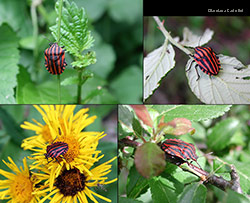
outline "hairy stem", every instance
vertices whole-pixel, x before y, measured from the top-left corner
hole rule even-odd
[[[57,34],[57,40],[61,39],[60,38],[60,35],[61,21],[62,14],[63,0],[60,0],[59,4],[58,15],[58,25],[57,29],[58,27]],[[60,79],[60,75],[57,76],[58,84],[58,99],[60,105],[61,103],[61,92]]]
[[[58,25],[57,29],[58,27],[57,34],[57,40],[61,39],[60,38],[60,35],[61,21],[62,14],[63,0],[60,0],[59,4],[58,13]]]
[[[61,103],[61,92],[60,79],[60,75],[57,75],[58,85],[58,101],[60,105]]]
[[[79,70],[78,75],[78,81],[77,96],[77,103],[80,104],[81,104],[81,97],[82,83],[82,70]]]

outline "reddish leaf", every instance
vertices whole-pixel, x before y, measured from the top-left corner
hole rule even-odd
[[[153,127],[153,122],[147,109],[146,106],[142,105],[130,105],[134,110],[137,116],[144,124],[149,126],[152,127]]]
[[[165,123],[162,122],[162,118],[158,126],[158,131],[162,131],[162,129],[164,133],[169,134],[175,135],[177,136],[182,135],[188,133],[194,134],[196,129],[192,128],[192,124],[191,121],[185,118],[175,118],[175,119],[169,122]]]
[[[165,160],[165,154],[156,143],[153,143],[147,142],[137,148],[135,154],[135,163],[137,170],[143,177],[148,178],[159,175],[165,168],[166,163]]]

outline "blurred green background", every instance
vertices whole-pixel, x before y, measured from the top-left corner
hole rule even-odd
[[[209,17],[194,17],[190,16],[170,17],[164,16],[159,18],[166,21],[164,24],[167,31],[169,31],[172,37],[178,36],[182,41],[183,33],[183,28],[187,27],[196,34],[202,35],[206,28],[210,28],[214,31],[214,35],[207,45],[213,48],[216,53],[235,57],[245,65],[250,64],[250,17],[235,17],[231,16]],[[195,96],[189,88],[187,79],[185,73],[185,66],[189,58],[189,57],[173,45],[176,54],[175,57],[176,65],[161,81],[161,85],[145,103],[151,103],[164,104],[168,103],[175,104],[194,104],[201,103]],[[164,36],[158,28],[157,30],[157,25],[152,17],[144,17],[144,57],[149,53],[162,45],[164,41]]]
[[[33,123],[32,119],[36,119],[40,123],[44,124],[42,117],[35,108],[31,105],[0,105],[0,169],[11,171],[2,161],[3,160],[8,161],[7,157],[10,156],[19,168],[23,165],[22,161],[23,157],[29,156],[32,152],[31,151],[23,150],[21,147],[22,140],[30,136],[34,136],[35,132],[28,130],[24,130],[19,126],[25,121]],[[107,135],[107,136],[101,139],[99,143],[98,148],[105,155],[100,161],[97,165],[109,160],[117,155],[117,105],[78,105],[75,110],[75,113],[82,108],[89,107],[89,116],[97,115],[97,118],[94,123],[85,128],[84,131],[95,131],[100,132],[104,131]],[[114,202],[118,201],[117,200],[117,182],[105,186],[106,191],[99,189],[96,190],[97,193],[109,198]],[[117,161],[115,160],[112,164],[112,172],[107,175],[109,179],[113,179],[117,177]],[[100,202],[106,202],[98,198],[95,198]],[[0,175],[1,180],[7,179]],[[28,164],[32,164],[30,160],[28,160]],[[8,202],[6,201],[0,200],[0,202]]]
[[[85,103],[93,104],[128,103],[142,103],[142,44],[142,0],[100,0],[96,1],[86,0],[69,0],[69,2],[75,2],[79,8],[83,7],[89,18],[91,32],[95,40],[94,45],[91,49],[96,52],[97,63],[88,67],[88,69],[94,72],[94,77],[88,80],[84,85],[82,89],[82,98]],[[49,47],[49,43],[45,36],[54,42],[54,40],[49,29],[56,22],[55,0],[34,1],[28,0],[11,0],[9,1],[0,1],[0,33],[6,33],[18,42],[18,52],[9,60],[0,57],[2,61],[0,68],[0,74],[7,78],[9,82],[0,84],[6,87],[0,89],[0,95],[6,95],[5,90],[9,91],[8,98],[0,97],[0,103],[21,103],[25,104],[42,103],[57,103],[57,77],[48,73],[44,65],[44,50]],[[62,86],[62,103],[76,103],[76,85],[70,85],[68,86]],[[68,64],[65,71],[61,76],[61,81],[77,74],[69,64],[73,61],[70,55],[66,53],[66,60]],[[34,38],[34,26],[38,26],[38,47],[35,47]],[[4,63],[9,64],[11,60],[13,64],[11,71],[4,69]],[[4,46],[0,36],[0,47],[3,52],[8,51],[8,47]]]

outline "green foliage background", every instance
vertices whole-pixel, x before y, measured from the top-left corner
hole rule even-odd
[[[69,0],[69,2],[74,2],[79,8],[83,7],[89,19],[89,24],[94,41],[94,46],[90,49],[96,52],[97,63],[87,68],[94,73],[94,77],[88,80],[84,85],[82,89],[82,102],[94,104],[125,103],[141,103],[142,93],[142,56],[141,52],[142,44],[142,0],[133,1],[133,0],[124,1],[120,0],[103,0],[95,1],[87,0],[83,1],[79,0]],[[44,63],[44,50],[49,46],[49,42],[42,36],[46,36],[54,43],[54,39],[49,28],[54,25],[56,21],[55,1],[45,0],[37,7],[30,1],[11,0],[13,1],[0,1],[0,57],[1,61],[0,68],[1,79],[0,86],[0,103],[58,103],[57,92],[57,81],[56,76],[50,75],[45,68]],[[67,52],[66,59],[68,65],[61,77],[62,85],[62,90],[61,103],[76,103],[76,85],[68,81],[62,82],[67,78],[71,78],[77,74],[70,64],[74,60]],[[37,32],[37,44],[34,40]]]
[[[192,128],[195,128],[195,134],[191,135],[188,133],[177,137],[166,133],[165,138],[176,138],[195,145],[199,163],[204,170],[208,172],[224,178],[230,181],[230,170],[229,165],[233,164],[240,178],[240,185],[244,194],[239,194],[234,191],[228,190],[225,192],[212,185],[207,184],[206,186],[199,182],[199,178],[190,173],[185,172],[178,167],[168,162],[166,164],[165,170],[158,176],[147,179],[140,175],[135,166],[134,161],[134,155],[136,148],[127,146],[126,148],[119,148],[119,202],[143,203],[160,202],[167,202],[171,203],[180,202],[195,202],[199,203],[210,202],[233,202],[249,202],[250,186],[250,174],[249,170],[250,150],[250,112],[249,105],[149,105],[146,106],[156,126],[159,122],[161,117],[164,116],[164,122],[169,121],[175,118],[188,118],[192,123]],[[119,106],[119,141],[127,136],[136,141],[142,143],[142,140],[137,138],[131,133],[131,129],[137,134],[143,135],[144,139],[149,141],[152,136],[147,128],[142,129],[140,122],[131,108],[127,106]],[[204,154],[213,152],[214,160]],[[145,162],[152,162],[155,158],[150,156]],[[152,141],[151,144],[156,144]]]

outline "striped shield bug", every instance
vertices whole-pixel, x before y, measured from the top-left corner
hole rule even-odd
[[[54,142],[55,140],[54,141],[53,139],[52,144],[48,145],[46,151],[47,149],[47,153],[44,154],[47,160],[48,160],[49,157],[53,158],[52,159],[51,161],[55,159],[56,159],[58,163],[59,162],[57,158],[64,155],[68,150],[68,144],[63,142]],[[58,134],[61,135],[62,133],[61,134],[61,130],[62,129],[58,128]]]
[[[66,68],[67,64],[65,60],[65,51],[63,48],[65,47],[61,47],[56,43],[49,43],[50,47],[46,49],[44,53],[45,55],[45,66],[46,68],[49,72],[50,73],[54,75],[59,75],[63,73],[65,68]]]
[[[182,159],[183,160],[190,160],[190,159],[196,162],[199,166],[201,168],[197,161],[198,157],[196,154],[194,145],[190,143],[188,143],[178,139],[166,139],[161,145],[161,149],[166,153],[175,157],[178,157]]]
[[[219,72],[221,68],[221,65],[218,57],[215,53],[211,47],[201,47],[199,46],[195,48],[195,52],[194,55],[190,55],[195,59],[191,62],[189,69],[186,71],[189,71],[191,67],[193,62],[195,62],[197,63],[195,67],[195,69],[198,65],[200,69],[205,73],[209,75],[217,75]],[[196,69],[197,74],[198,76],[197,81],[200,77]]]
[[[213,76],[218,74],[221,68],[221,66],[219,58],[212,48],[210,47],[204,47],[198,46],[194,48],[191,48],[195,50],[194,54],[190,54],[189,56],[193,57],[194,60],[192,60],[192,61],[189,68],[185,71],[189,71],[194,61],[195,62],[196,62],[195,68],[197,73],[198,77],[196,81],[200,78],[200,74],[199,76],[197,69],[197,66],[205,73],[210,76],[213,75]],[[200,44],[200,40],[201,40],[203,36],[201,36],[201,37],[198,44]],[[204,34],[206,33],[205,31]]]
[[[64,155],[68,150],[68,144],[63,142],[52,142],[52,144],[48,145],[47,148],[47,153],[44,154],[47,160],[48,160],[49,156],[50,157],[53,159],[50,161],[54,161],[52,160],[56,159],[58,163],[59,162],[57,158]]]

